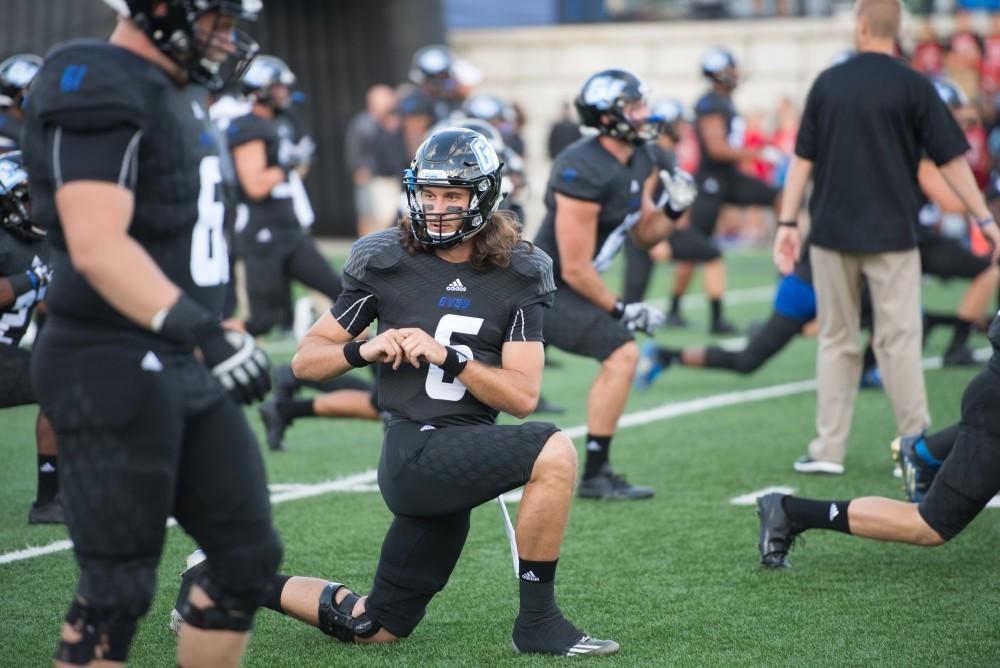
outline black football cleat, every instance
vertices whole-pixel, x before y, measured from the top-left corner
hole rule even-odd
[[[57,495],[54,499],[46,503],[42,504],[33,503],[29,510],[28,519],[28,523],[32,525],[43,524],[66,524],[65,513],[62,503],[61,497]]]
[[[670,328],[686,329],[690,327],[690,322],[679,313],[673,312],[667,314],[664,322],[664,326]]]
[[[579,498],[614,500],[639,500],[653,497],[655,492],[652,488],[648,487],[630,484],[625,477],[615,473],[609,464],[605,463],[602,467],[600,472],[595,476],[581,480],[578,489]]]
[[[257,409],[265,427],[266,433],[266,439],[269,449],[276,452],[285,450],[283,439],[284,433],[291,422],[284,417],[279,410],[277,402],[273,400],[261,404]]]
[[[197,549],[186,558],[185,570],[180,573],[181,585],[173,608],[170,613],[169,628],[174,634],[179,634],[184,621],[181,611],[188,603],[188,596],[192,585],[195,581],[207,567],[206,555],[201,549]]]
[[[964,346],[951,347],[943,353],[942,361],[943,365],[947,367],[976,367],[981,365],[975,358],[972,351],[968,348]]]
[[[758,514],[760,522],[760,534],[758,546],[761,556],[761,565],[770,568],[789,568],[791,564],[787,560],[787,555],[793,544],[798,534],[792,530],[790,522],[782,506],[782,498],[787,495],[780,493],[771,493],[757,498]]]
[[[277,401],[289,400],[293,398],[300,385],[299,381],[295,377],[289,364],[276,366],[273,373],[273,398]]]
[[[730,336],[739,334],[740,332],[739,328],[724,318],[720,318],[711,323],[709,331],[711,335],[728,335]]]
[[[619,644],[612,640],[596,639],[578,630],[557,611],[556,617],[541,624],[522,622],[520,616],[515,622],[512,637],[512,647],[517,654],[542,654],[558,656],[594,656],[616,654],[620,649]]]
[[[923,434],[918,436],[898,437],[891,442],[891,449],[894,460],[900,468],[904,491],[907,500],[914,503],[920,503],[925,498],[941,465],[928,464],[916,451],[917,446],[924,438]]]

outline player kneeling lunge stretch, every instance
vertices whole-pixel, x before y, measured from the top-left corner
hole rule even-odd
[[[514,218],[496,208],[501,200],[501,162],[485,138],[474,130],[451,128],[437,131],[424,142],[404,177],[409,217],[399,227],[369,235],[355,243],[344,269],[344,289],[330,313],[324,315],[301,342],[292,367],[299,378],[317,380],[341,374],[354,367],[377,364],[381,407],[391,415],[377,474],[381,493],[394,518],[386,536],[371,591],[361,598],[340,584],[314,578],[278,576],[269,608],[306,622],[343,641],[390,642],[409,635],[419,623],[431,598],[446,585],[466,541],[472,508],[524,484],[516,528],[520,583],[520,610],[512,631],[515,651],[562,655],[609,654],[619,650],[616,642],[591,638],[569,622],[555,603],[554,576],[576,478],[576,453],[571,441],[552,424],[536,422],[501,427],[494,423],[500,410],[522,418],[533,411],[538,400],[543,366],[542,309],[550,304],[555,288],[550,257],[519,239]],[[377,318],[379,334],[370,340],[354,339]],[[187,581],[198,571],[196,566],[184,574]]]

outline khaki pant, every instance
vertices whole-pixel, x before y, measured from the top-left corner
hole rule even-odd
[[[862,349],[860,339],[860,297],[862,277],[866,278],[870,289],[874,320],[874,351],[895,416],[898,435],[912,435],[923,431],[930,423],[921,360],[922,325],[920,307],[920,263],[918,250],[867,254],[848,254],[831,251],[812,245],[810,250],[818,313],[819,341],[817,360],[817,438],[809,444],[809,454],[813,459],[842,463],[845,456],[862,366]]]

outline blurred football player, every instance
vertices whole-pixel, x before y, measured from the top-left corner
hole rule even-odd
[[[269,607],[312,625],[344,642],[372,643],[389,642],[411,635],[432,597],[446,585],[467,539],[471,510],[509,490],[525,485],[515,527],[520,581],[520,609],[512,633],[517,652],[576,656],[617,652],[617,643],[586,636],[564,617],[554,598],[554,578],[576,477],[576,453],[571,440],[550,423],[533,422],[504,426],[494,424],[500,410],[522,419],[533,411],[539,396],[543,366],[542,318],[556,288],[548,255],[522,241],[512,216],[499,210],[503,167],[484,136],[466,129],[446,129],[432,135],[421,146],[404,178],[409,214],[396,228],[374,233],[356,242],[345,264],[345,292],[301,341],[292,365],[296,376],[315,381],[377,363],[381,407],[391,414],[379,466],[379,489],[394,518],[384,542],[371,593],[361,598],[338,583],[314,578],[279,576]],[[377,318],[378,335],[365,341],[356,338]],[[200,565],[186,571],[185,580],[195,577]]]
[[[553,164],[545,197],[547,212],[534,242],[552,256],[558,289],[551,314],[545,321],[545,340],[554,347],[599,361],[601,366],[587,398],[586,463],[578,494],[584,498],[613,499],[639,499],[652,497],[652,488],[633,485],[613,470],[608,457],[612,438],[628,397],[640,350],[634,340],[636,330],[650,335],[663,321],[663,314],[642,302],[627,302],[617,296],[600,278],[629,235],[644,249],[664,240],[673,224],[651,197],[660,180],[649,153],[641,146],[655,135],[646,101],[646,88],[634,74],[624,70],[604,70],[587,78],[575,103],[582,125],[597,131],[564,149]]]
[[[56,666],[123,666],[138,623],[150,606],[168,517],[173,516],[208,554],[204,573],[185,594],[182,610],[186,622],[176,663],[186,666],[236,666],[242,657],[256,609],[270,593],[282,549],[273,525],[260,450],[239,405],[261,398],[270,386],[267,359],[246,333],[225,331],[218,323],[228,272],[220,187],[219,145],[213,141],[206,109],[184,94],[189,81],[216,90],[256,52],[256,44],[235,30],[238,19],[255,18],[261,7],[259,0],[115,0],[120,19],[108,42],[72,41],[53,49],[36,78],[25,116],[24,153],[32,190],[32,217],[49,232],[52,274],[46,301],[50,315],[33,352],[32,382],[59,439],[62,492],[69,531],[81,575],[63,624],[55,656]]]
[[[772,147],[745,148],[744,143],[745,122],[736,109],[732,97],[740,81],[740,69],[731,51],[714,47],[704,54],[701,63],[702,74],[710,82],[710,89],[695,104],[695,128],[701,156],[699,168],[695,176],[698,187],[698,195],[691,209],[692,227],[711,240],[723,203],[744,206],[777,206],[780,190],[740,171],[738,165],[741,161],[758,159],[763,155],[772,155],[777,150]],[[667,325],[686,326],[681,311],[681,300],[687,289],[695,268],[695,263],[680,263],[677,268]],[[711,312],[710,332],[714,334],[734,334],[737,329],[723,317],[721,296],[710,298]],[[721,278],[723,293],[725,288],[724,272]]]
[[[48,265],[48,246],[44,242],[45,230],[34,223],[31,215],[28,179],[23,167],[20,151],[0,154],[0,370],[0,375],[4,380],[0,387],[0,408],[37,404],[29,373],[31,354],[19,346],[29,326],[34,311],[43,303],[51,274]],[[37,466],[37,496],[29,511],[28,520],[30,524],[64,523],[63,505],[58,497],[58,445],[50,422],[40,410],[36,422]]]
[[[42,64],[42,58],[36,55],[26,53],[13,55],[0,63],[0,152],[13,150],[19,147],[23,115],[22,108],[30,85]]]
[[[301,178],[312,159],[313,147],[307,136],[295,143],[288,123],[280,117],[292,103],[291,89],[296,77],[284,62],[273,56],[260,56],[252,63],[241,80],[244,91],[253,103],[251,112],[230,122],[226,132],[248,213],[246,223],[237,222],[237,250],[246,267],[246,284],[250,315],[243,325],[252,336],[262,335],[280,324],[289,307],[289,279],[296,280],[334,300],[341,291],[340,278],[305,230],[295,205],[295,193],[302,188]]]

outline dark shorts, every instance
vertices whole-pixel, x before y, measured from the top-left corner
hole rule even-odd
[[[405,422],[392,425],[386,433],[378,473],[379,486],[385,502],[395,517],[384,541],[367,608],[373,618],[395,635],[402,637],[409,635],[423,617],[428,603],[446,584],[463,548],[468,531],[470,510],[528,482],[536,459],[547,441],[558,429],[550,423],[530,422],[515,426],[478,425],[431,428],[419,423]]]
[[[635,338],[625,325],[611,317],[607,312],[582,297],[565,284],[559,284],[552,307],[544,314],[543,332],[546,343],[565,351],[600,361],[607,359],[613,352]]]
[[[987,368],[978,374],[968,385],[963,395],[960,425],[955,445],[943,464],[919,509],[921,516],[943,539],[949,540],[961,532],[1000,490],[1000,375],[997,371]]]
[[[700,232],[690,228],[677,228],[666,238],[671,249],[671,260],[679,262],[710,262],[720,257],[721,253],[713,241]]]
[[[699,191],[691,210],[692,226],[709,238],[714,232],[720,210],[723,204],[730,204],[740,206],[772,206],[780,190],[762,181],[742,173],[735,167],[729,170],[709,170],[699,171],[695,176]]]
[[[922,234],[920,238],[918,248],[920,255],[922,273],[941,278],[960,278],[973,279],[991,266],[990,256],[979,256],[973,253],[959,240],[935,234]]]
[[[136,572],[154,574],[164,544],[166,519],[173,516],[209,556],[212,580],[233,595],[259,587],[270,574],[249,568],[215,570],[211,564],[258,564],[258,555],[280,550],[272,525],[265,471],[258,444],[239,406],[229,398],[204,365],[190,353],[153,352],[125,341],[78,340],[50,324],[36,347],[32,375],[42,408],[53,424],[60,444],[60,479],[69,532],[81,573],[78,592],[96,606],[120,609],[152,593],[130,590],[136,587],[152,587],[153,577],[136,577]]]
[[[13,346],[0,344],[0,389],[0,408],[5,408],[36,403],[35,395],[32,387],[29,373],[31,356],[30,351]]]

